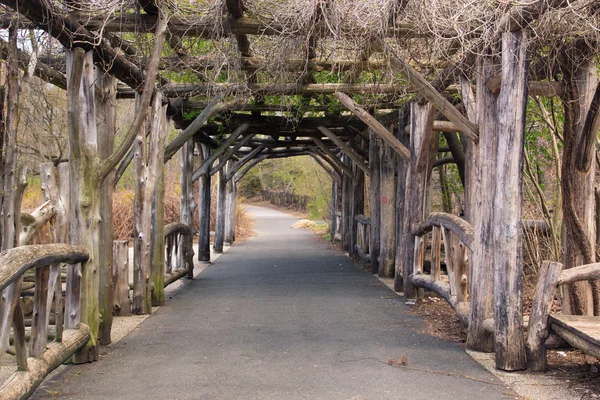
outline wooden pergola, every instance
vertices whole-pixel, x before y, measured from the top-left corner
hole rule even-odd
[[[131,162],[135,165],[136,182],[133,313],[150,313],[153,305],[164,304],[164,284],[184,275],[193,276],[192,252],[193,220],[196,211],[200,220],[198,260],[209,261],[210,179],[218,179],[218,211],[214,251],[234,241],[237,183],[254,165],[266,159],[307,155],[313,157],[332,178],[331,238],[338,236],[352,258],[370,263],[372,273],[395,278],[395,287],[411,303],[426,289],[440,294],[454,309],[468,329],[467,348],[496,353],[496,367],[503,370],[544,369],[549,307],[558,283],[566,283],[563,310],[568,314],[594,315],[600,300],[597,284],[587,280],[600,277],[596,263],[595,164],[600,86],[596,73],[597,41],[584,29],[552,47],[536,32],[570,7],[565,1],[542,0],[509,6],[485,27],[473,27],[464,37],[450,27],[441,31],[407,17],[416,15],[410,1],[384,1],[390,20],[373,28],[341,19],[335,24],[331,1],[315,1],[309,17],[299,20],[254,14],[263,1],[226,0],[217,11],[212,1],[197,13],[176,1],[143,0],[118,2],[94,12],[94,1],[0,0],[0,27],[10,33],[0,44],[8,72],[5,88],[2,248],[12,260],[2,285],[7,300],[0,333],[1,352],[7,350],[11,320],[17,332],[22,275],[25,269],[67,262],[66,328],[73,339],[67,352],[65,342],[31,381],[28,391],[55,365],[75,352],[75,362],[96,361],[99,344],[109,344],[115,293],[128,282],[113,286],[113,266],[124,250],[112,242],[111,201],[113,187]],[[564,269],[576,271],[567,279],[556,278],[561,266],[545,264],[556,275],[539,290],[526,334],[523,316],[522,215],[523,150],[528,97],[559,97],[565,113],[562,175],[564,226]],[[67,91],[70,150],[69,163],[41,167],[48,202],[26,226],[32,238],[50,218],[57,218],[56,244],[33,250],[30,262],[22,249],[31,239],[19,239],[19,180],[15,148],[19,68]],[[431,211],[431,171],[447,161],[457,164],[465,191],[464,217]],[[164,163],[179,153],[181,168],[181,215],[178,227],[164,227]],[[17,31],[27,29],[42,31],[55,43],[53,54],[41,55],[17,48]],[[115,110],[119,99],[135,99],[136,113],[115,147]],[[36,278],[53,294],[59,268],[36,268]],[[178,248],[179,268],[165,267],[164,248]],[[452,158],[438,158],[439,134],[445,135]],[[431,247],[431,273],[423,272],[424,252]],[[167,143],[166,134],[171,120],[180,132]],[[45,337],[31,355],[44,358]],[[199,180],[200,202],[195,205],[192,187]],[[448,273],[443,278],[440,267],[443,246]],[[370,196],[370,216],[365,217],[365,196]],[[583,10],[593,18],[593,9]]]

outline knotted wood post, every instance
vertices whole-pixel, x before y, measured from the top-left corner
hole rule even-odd
[[[129,293],[130,289],[129,282],[129,248],[127,240],[113,241],[113,244],[113,311],[114,315],[123,316],[131,315],[131,301]]]
[[[234,181],[235,180],[231,179],[226,182],[226,196],[225,217],[224,238],[224,242],[230,245],[234,243],[235,237],[236,199],[236,186]],[[226,167],[226,171],[230,171],[233,167],[233,161],[228,159]]]
[[[198,249],[198,260],[203,261],[210,262],[210,224],[211,202],[211,179],[210,174],[207,172],[200,176],[199,181],[199,226]],[[210,155],[210,149],[206,144],[201,144],[199,153],[200,155],[200,166]]]
[[[523,328],[522,257],[522,229],[521,225],[522,207],[522,183],[525,121],[526,117],[528,65],[527,54],[527,35],[523,32],[505,32],[502,37],[502,83],[497,102],[498,123],[496,185],[493,205],[494,209],[493,229],[494,235],[494,311],[496,368],[511,371],[526,369],[526,359]]]
[[[217,207],[216,224],[214,241],[213,250],[217,253],[223,253],[224,235],[225,226],[226,198],[226,172],[222,168],[218,173],[218,190]]]
[[[165,240],[164,236],[165,222],[165,169],[164,163],[157,166],[155,188],[152,201],[152,216],[151,239],[152,243],[151,258],[152,267],[151,268],[152,275],[151,298],[152,306],[159,306],[165,303],[164,289],[165,285]],[[163,118],[163,129],[167,132],[166,118]]]
[[[404,290],[403,273],[403,245],[404,235],[403,231],[404,227],[405,207],[407,200],[406,184],[409,164],[403,157],[397,157],[397,176],[396,213],[396,232],[395,247],[396,245],[395,262],[394,291],[400,292]],[[410,111],[410,107],[406,106],[399,111],[397,139],[407,147],[410,147],[410,138],[405,128],[409,125]]]
[[[358,214],[364,214],[365,171],[357,164],[353,163],[354,178],[352,184],[352,192],[349,217],[349,252],[352,258],[357,261],[361,260],[359,252],[356,250],[357,234],[358,223],[355,218]]]
[[[191,265],[187,265],[188,271],[188,278],[193,278],[193,253],[193,239],[194,226],[193,219],[193,213],[196,206],[194,199],[192,178],[194,165],[193,163],[194,147],[195,143],[192,137],[180,150],[180,167],[181,171],[180,180],[181,191],[180,198],[180,222],[190,227],[192,234],[187,236],[179,242],[178,259],[178,263],[179,267],[184,267],[191,262]]]
[[[421,105],[416,102],[411,103],[410,146],[411,159],[409,165],[406,178],[406,202],[404,213],[403,243],[402,250],[403,254],[402,263],[404,286],[404,295],[407,303],[413,303],[417,297],[417,289],[409,283],[408,277],[413,272],[415,251],[415,240],[412,232],[415,226],[425,219],[429,212],[429,197],[431,164],[435,158],[432,154],[437,144],[433,132],[433,123],[435,115],[435,109],[431,103]]]
[[[369,134],[370,138],[369,145],[369,166],[371,170],[369,194],[370,196],[370,218],[371,224],[370,245],[370,253],[371,273],[375,274],[379,273],[379,257],[381,242],[381,232],[379,227],[381,219],[380,209],[381,207],[381,194],[380,190],[381,186],[380,171],[380,153],[381,141],[373,131],[369,128]]]
[[[152,115],[151,130],[149,140],[150,146],[146,144],[145,130],[141,128],[135,141],[135,151],[134,156],[136,176],[136,191],[134,221],[134,284],[133,313],[138,314],[150,314],[152,310],[152,288],[153,284],[160,286],[161,277],[156,276],[157,282],[152,281],[153,276],[152,271],[154,241],[152,235],[153,211],[153,201],[156,191],[157,183],[161,176],[164,163],[164,150],[167,131],[166,126],[166,106],[162,105],[162,94],[157,91],[152,104]],[[158,235],[158,230],[154,233]],[[162,279],[164,283],[164,273]]]
[[[114,170],[102,182],[100,189],[100,217],[99,230],[101,251],[99,253],[100,281],[99,306],[101,318],[100,327],[100,344],[105,345],[110,344],[111,340],[110,334],[112,325],[113,308],[112,304],[113,242],[113,223],[112,202]],[[113,152],[116,124],[116,78],[97,69],[96,74],[96,87],[104,91],[101,95],[96,97],[98,141],[98,155],[101,160],[108,158]]]
[[[334,179],[332,179],[331,188],[330,216],[330,241],[335,241],[335,235],[337,231],[337,198],[338,186],[339,188],[338,182]]]
[[[493,335],[484,329],[483,321],[493,317],[493,254],[494,242],[492,229],[494,208],[489,206],[493,201],[493,195],[496,185],[496,154],[497,128],[496,96],[487,88],[486,81],[499,72],[499,62],[490,56],[483,56],[478,59],[477,76],[476,113],[469,116],[478,122],[480,138],[478,144],[467,140],[465,150],[467,160],[465,178],[466,219],[474,226],[475,235],[472,255],[471,270],[471,305],[467,339],[467,347],[474,350],[491,352],[494,348]],[[472,94],[464,81],[463,98],[468,99]]]
[[[350,196],[352,189],[352,177],[344,174],[342,179],[341,210],[341,235],[342,251],[349,251],[349,231],[350,227],[349,223],[350,201]],[[351,167],[351,161],[348,156],[343,155],[343,162],[348,168]]]
[[[564,231],[564,269],[568,269],[581,265],[596,262],[596,243],[594,191],[596,171],[595,153],[599,119],[600,88],[598,81],[595,57],[591,49],[586,49],[578,44],[573,44],[571,49],[565,50],[559,63],[566,89],[561,97],[564,111],[563,133],[564,137],[563,157],[561,171],[562,206]],[[566,314],[597,315],[600,308],[600,291],[598,282],[582,281],[566,285],[562,305],[562,312]]]
[[[98,298],[99,294],[100,256],[100,237],[99,225],[101,220],[100,209],[100,186],[95,173],[98,161],[98,151],[94,84],[96,77],[94,71],[92,51],[85,53],[81,48],[74,51],[66,50],[68,85],[67,95],[69,136],[71,152],[70,157],[70,216],[69,237],[71,244],[82,244],[89,252],[89,259],[83,272],[80,265],[68,270],[71,277],[67,277],[67,293],[75,294],[79,292],[79,276],[81,276],[81,301],[68,295],[65,303],[66,329],[75,328],[80,321],[90,327],[90,342],[72,358],[77,363],[95,361],[98,357],[98,343],[100,316]]]
[[[386,143],[382,143],[380,150],[380,178],[381,182],[380,197],[380,231],[380,255],[379,276],[391,278],[394,277],[395,267],[396,202],[395,200],[396,194],[396,179],[395,175],[396,169],[396,154],[392,147]]]

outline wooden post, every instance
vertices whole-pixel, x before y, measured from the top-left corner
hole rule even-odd
[[[112,303],[112,297],[113,225],[112,200],[114,173],[112,171],[102,183],[100,189],[100,216],[99,229],[100,241],[99,262],[100,280],[99,306],[101,318],[99,342],[103,345],[110,344],[111,340],[110,334],[112,325],[113,308]],[[96,99],[98,139],[98,155],[100,159],[106,159],[112,154],[116,127],[116,81],[114,77],[97,70],[96,75],[96,86],[104,91],[100,100]]]
[[[226,199],[225,214],[224,237],[224,242],[231,245],[235,239],[235,229],[236,207],[236,195],[235,184],[234,180],[229,180],[226,184]],[[227,160],[227,171],[231,170],[233,166],[232,160]]]
[[[166,106],[162,106],[162,95],[157,91],[152,106],[152,120],[148,151],[144,132],[141,128],[135,143],[136,149],[134,157],[136,169],[136,194],[134,220],[135,225],[134,234],[134,287],[133,310],[134,314],[148,314],[152,312],[152,249],[154,244],[152,239],[152,219],[153,209],[152,204],[156,189],[157,182],[160,177],[164,162],[164,148],[167,131],[166,126]]]
[[[344,173],[342,181],[342,191],[341,200],[342,204],[341,211],[342,216],[341,219],[341,235],[342,251],[349,251],[349,230],[350,226],[349,224],[350,200],[350,196],[352,189],[352,177],[345,174]],[[348,156],[343,156],[343,161],[347,168],[351,167],[351,161]]]
[[[199,227],[198,250],[198,260],[203,261],[210,262],[210,223],[211,201],[211,178],[208,172],[201,175],[199,179]],[[202,143],[200,150],[200,165],[210,156],[210,148],[206,145]]]
[[[559,277],[562,270],[562,265],[556,262],[544,261],[539,271],[539,278],[533,298],[533,307],[530,315],[526,347],[527,354],[528,368],[533,371],[541,372],[546,370],[547,362],[545,342],[549,335],[549,315],[550,315]]]
[[[380,190],[381,186],[380,169],[380,149],[381,145],[380,140],[370,128],[369,133],[370,138],[369,145],[369,166],[371,170],[369,194],[370,196],[370,217],[371,223],[370,246],[370,253],[371,273],[375,274],[379,273],[379,258],[381,242],[381,233],[380,226],[381,216],[380,212],[381,206],[381,194]]]
[[[395,268],[395,258],[396,204],[395,200],[396,192],[396,179],[395,175],[396,169],[396,154],[393,148],[386,143],[383,143],[380,149],[380,179],[381,183],[380,188],[380,216],[381,220],[380,225],[381,235],[380,242],[380,257],[379,276],[391,278],[394,276]]]
[[[155,188],[152,201],[152,215],[151,238],[152,247],[151,252],[151,272],[152,276],[151,295],[151,302],[152,306],[159,306],[165,303],[164,289],[165,285],[165,240],[164,236],[165,222],[165,198],[165,184],[164,180],[165,174],[165,169],[164,164],[157,166]],[[166,118],[162,118],[165,123],[164,128],[167,131]]]
[[[67,292],[79,293],[79,284],[81,284],[81,302],[76,298],[66,297],[65,314],[67,318],[67,329],[74,327],[81,321],[90,327],[90,342],[72,358],[75,363],[91,362],[98,359],[98,343],[100,316],[98,298],[99,294],[100,256],[100,188],[95,169],[98,163],[96,114],[94,88],[95,77],[92,51],[85,53],[81,48],[74,51],[67,50],[67,73],[69,77],[67,94],[69,131],[71,152],[70,157],[70,197],[71,213],[69,235],[71,244],[82,244],[89,252],[90,257],[83,272],[80,265],[70,270],[71,279],[67,278]],[[69,284],[75,285],[69,288]]]
[[[396,248],[395,257],[394,291],[400,292],[404,290],[403,258],[404,230],[405,205],[407,201],[407,193],[406,188],[409,163],[401,157],[397,157],[397,173],[396,214],[396,237],[395,244]],[[408,132],[404,129],[409,125],[410,111],[410,107],[406,106],[399,111],[397,136],[398,140],[408,147],[410,146],[410,140]]]
[[[129,282],[129,251],[128,242],[125,240],[113,241],[113,298],[112,303],[114,315],[123,316],[131,315],[132,311],[131,306],[131,301],[129,293],[130,289]]]
[[[593,95],[597,92],[598,79],[595,59],[593,53],[581,49],[579,45],[573,44],[573,48],[565,51],[561,65],[565,89],[562,98],[564,113],[563,133],[564,137],[563,157],[561,171],[562,206],[564,230],[564,258],[563,262],[565,270],[581,265],[596,262],[596,245],[594,190],[596,175],[596,162],[588,162],[594,159],[596,146],[582,146],[586,141],[586,136],[591,136],[592,143],[596,142],[598,111],[598,98]],[[581,281],[565,286],[562,307],[562,312],[566,314],[597,315],[600,308],[600,290],[598,282]],[[587,169],[579,168],[581,163],[585,164],[588,160]]]
[[[437,143],[432,138],[433,121],[435,116],[435,110],[432,104],[428,103],[422,106],[414,101],[411,105],[411,116],[410,143],[411,159],[406,177],[406,202],[404,210],[403,244],[402,248],[403,256],[402,263],[404,287],[404,295],[407,303],[413,303],[417,297],[417,289],[410,284],[408,278],[414,267],[415,241],[412,232],[413,228],[427,216],[429,211],[429,181],[431,168],[426,165],[417,166],[419,154],[430,154],[429,162],[433,163],[434,158],[433,154]]]
[[[178,253],[178,266],[185,267],[190,257],[193,260],[193,254],[187,254],[193,251],[193,234],[194,230],[193,211],[196,207],[193,194],[193,190],[192,177],[194,164],[193,163],[194,148],[195,144],[192,138],[180,149],[180,167],[181,171],[180,180],[181,191],[180,198],[180,222],[190,227],[192,234],[184,237],[186,238],[180,241]],[[188,278],[193,278],[193,262],[192,265],[188,265]]]
[[[521,225],[522,205],[522,187],[525,116],[527,97],[527,72],[528,68],[526,38],[525,32],[505,32],[502,37],[502,83],[497,102],[498,124],[496,184],[494,199],[494,217],[493,221],[494,243],[494,311],[496,368],[511,371],[526,369],[526,359],[523,330],[522,255],[522,230]]]
[[[225,226],[226,198],[226,180],[225,182],[226,171],[221,170],[218,174],[218,191],[217,208],[216,225],[213,249],[216,253],[223,253],[224,235]]]
[[[337,193],[339,189],[338,181],[332,178],[331,187],[331,192],[330,215],[330,241],[333,242],[335,241],[335,235],[337,231]]]
[[[467,347],[473,350],[491,352],[494,348],[493,335],[484,329],[483,322],[487,319],[493,317],[493,254],[494,242],[492,229],[493,225],[493,207],[489,207],[493,200],[493,195],[496,185],[496,155],[497,127],[496,96],[487,88],[486,81],[498,73],[499,66],[494,58],[481,56],[478,60],[477,73],[476,114],[471,118],[477,118],[480,136],[479,143],[467,142],[465,149],[467,160],[465,178],[466,219],[473,225],[475,234],[471,264],[471,286],[470,290],[471,300],[470,318],[467,333]],[[463,97],[470,96],[469,91],[465,90]]]
[[[361,261],[360,256],[355,247],[357,239],[357,228],[358,224],[355,217],[360,214],[364,214],[364,203],[365,177],[366,173],[360,165],[353,163],[354,178],[352,184],[352,188],[349,218],[349,253],[354,260]],[[350,143],[360,143],[360,139],[356,141],[352,138]]]

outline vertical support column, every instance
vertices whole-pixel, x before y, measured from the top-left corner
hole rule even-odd
[[[493,200],[493,195],[496,185],[496,157],[497,125],[496,96],[488,90],[486,83],[488,79],[499,72],[499,66],[493,57],[480,57],[478,61],[476,102],[479,131],[479,143],[466,142],[465,150],[467,159],[465,175],[465,197],[467,201],[465,209],[467,220],[473,225],[475,234],[472,259],[470,263],[471,273],[470,283],[471,305],[467,339],[467,347],[474,350],[491,352],[494,348],[493,336],[484,329],[483,323],[485,319],[493,317],[493,286],[494,282],[493,269],[493,255],[494,241],[492,229],[493,225],[493,207],[489,207]]]
[[[218,188],[217,211],[216,222],[215,235],[213,249],[216,253],[223,253],[224,235],[225,226],[226,196],[226,172],[224,167],[218,173]]]
[[[210,223],[211,201],[211,178],[208,172],[201,175],[199,179],[199,227],[198,250],[198,260],[201,261],[210,262]],[[200,152],[200,166],[210,155],[210,149],[206,144],[201,144]]]
[[[112,300],[113,296],[112,277],[113,270],[112,266],[113,258],[113,225],[112,200],[114,173],[112,171],[100,185],[100,221],[99,225],[100,243],[99,261],[100,281],[99,306],[101,319],[99,341],[103,346],[111,343],[110,331],[111,333],[113,311]],[[116,79],[112,76],[96,70],[96,86],[104,90],[102,100],[96,100],[98,140],[98,155],[101,160],[108,158],[113,152],[116,123]]]
[[[410,147],[411,159],[406,179],[406,201],[404,218],[403,243],[402,250],[404,255],[402,264],[404,285],[404,295],[407,303],[414,303],[417,297],[417,289],[409,283],[408,278],[413,270],[415,247],[415,241],[412,232],[413,228],[423,220],[428,213],[430,165],[419,165],[419,160],[428,160],[432,163],[435,158],[431,153],[435,148],[436,142],[432,138],[432,133],[435,110],[432,104],[428,103],[423,106],[414,101],[411,105],[411,124]],[[424,157],[429,154],[432,157]]]
[[[494,305],[496,368],[511,371],[526,369],[526,357],[523,332],[522,253],[522,229],[521,225],[522,207],[522,185],[525,120],[526,116],[528,67],[526,37],[525,32],[505,32],[502,38],[502,82],[497,102],[498,122],[496,185],[494,200],[494,217],[493,221],[494,241]]]
[[[337,200],[338,182],[334,179],[332,179],[331,188],[331,192],[330,215],[330,242],[334,242],[337,229]]]
[[[561,65],[565,87],[562,98],[564,113],[563,133],[564,137],[563,157],[561,171],[561,181],[564,236],[564,269],[596,262],[596,244],[594,190],[596,175],[596,165],[595,159],[598,110],[598,81],[595,57],[574,43],[572,49],[565,51]],[[599,315],[600,307],[600,290],[598,281],[581,281],[565,286],[562,312],[566,314]]]
[[[397,183],[396,206],[396,235],[395,244],[396,248],[395,257],[394,291],[400,292],[404,290],[403,259],[404,227],[405,207],[407,200],[406,186],[409,164],[401,157],[397,157]],[[397,137],[402,144],[409,148],[410,144],[410,139],[405,129],[409,125],[410,112],[410,108],[406,106],[399,111]]]
[[[188,271],[188,278],[193,278],[193,254],[188,254],[193,251],[193,236],[194,230],[193,215],[193,211],[196,207],[193,195],[193,184],[192,180],[194,164],[193,162],[194,148],[195,143],[192,137],[180,150],[180,167],[181,171],[180,180],[181,191],[180,198],[180,222],[185,224],[191,228],[192,235],[179,242],[178,263],[180,267],[191,263],[191,265],[187,265]]]
[[[67,279],[67,293],[75,294],[79,293],[79,282],[81,282],[81,299],[68,297],[65,304],[66,328],[73,328],[81,321],[90,327],[90,340],[86,346],[74,355],[73,362],[80,363],[93,361],[98,359],[98,343],[100,316],[98,298],[99,293],[100,257],[100,198],[99,183],[95,175],[98,152],[95,99],[94,88],[96,78],[94,68],[92,52],[85,53],[81,48],[74,51],[66,50],[68,85],[67,95],[69,122],[70,156],[70,212],[69,241],[73,244],[80,244],[87,248],[90,256],[83,271],[79,265],[69,269]],[[81,280],[77,279],[80,274]]]
[[[352,177],[348,176],[347,174],[343,174],[342,186],[341,203],[341,235],[342,251],[349,251],[349,231],[350,227],[348,221],[349,221],[350,203],[350,196],[352,189]],[[343,155],[343,161],[346,166],[351,167],[351,161],[348,156]]]
[[[230,179],[230,180],[226,182],[226,196],[225,219],[224,242],[230,245],[234,242],[235,238],[236,214],[236,203],[237,199],[236,186],[234,179]],[[233,160],[228,160],[225,168],[227,172],[231,171],[233,167]]]
[[[165,169],[164,163],[157,166],[156,175],[156,182],[152,200],[152,215],[151,238],[152,245],[151,256],[151,261],[152,265],[151,270],[152,275],[151,296],[151,302],[152,306],[159,306],[165,303],[164,289],[165,283],[165,239],[164,235],[165,219],[165,203],[164,199],[165,191]],[[163,129],[167,130],[166,122],[166,118],[163,118]]]
[[[146,145],[145,131],[141,128],[135,141],[135,151],[134,155],[136,171],[136,192],[134,222],[135,226],[134,233],[135,238],[134,249],[134,289],[133,310],[134,314],[148,314],[152,312],[152,288],[153,284],[160,286],[158,280],[162,280],[162,285],[164,289],[164,273],[161,278],[157,276],[157,282],[152,282],[152,268],[153,258],[152,249],[154,245],[152,234],[153,211],[153,200],[164,163],[164,150],[167,131],[166,126],[166,106],[162,105],[162,94],[158,91],[154,97],[152,108],[152,119],[149,146]],[[163,234],[156,230],[155,237]]]
[[[373,131],[369,128],[369,166],[371,170],[369,194],[370,194],[370,217],[371,225],[370,242],[369,246],[370,250],[371,273],[376,274],[380,272],[379,258],[381,243],[381,232],[380,227],[381,215],[380,211],[381,205],[381,198],[380,157],[380,153],[381,141]]]
[[[395,268],[395,251],[396,217],[396,206],[395,202],[396,192],[396,179],[395,175],[396,169],[396,152],[387,143],[382,143],[380,150],[380,177],[381,183],[380,188],[380,231],[380,255],[379,276],[391,278],[394,276]]]
[[[365,179],[364,171],[354,163],[353,165],[354,178],[352,188],[352,194],[350,207],[349,224],[350,229],[349,250],[350,255],[355,261],[360,261],[360,257],[355,247],[357,239],[357,231],[358,223],[355,218],[355,216],[364,213],[364,201]]]

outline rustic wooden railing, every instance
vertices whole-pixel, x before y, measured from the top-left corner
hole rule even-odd
[[[3,399],[19,399],[28,397],[48,374],[68,359],[89,341],[89,327],[80,322],[81,294],[81,270],[90,256],[84,247],[65,244],[47,244],[23,246],[2,252],[0,256],[0,287],[9,302],[2,317],[0,328],[0,356],[6,357],[5,352],[15,355],[17,371],[0,387]],[[24,273],[35,268],[35,283],[31,329],[25,327],[29,324],[25,319],[19,296],[11,295],[21,292]],[[61,263],[76,265],[76,273],[70,276],[64,299],[59,267]],[[55,325],[51,331],[50,324],[53,320]]]
[[[468,325],[470,309],[469,298],[469,283],[468,252],[471,248],[474,235],[473,227],[461,218],[447,213],[431,213],[428,218],[416,227],[412,233],[415,238],[415,251],[413,272],[409,279],[414,286],[428,289],[438,294],[451,305],[463,324]],[[429,242],[431,249],[430,267],[428,274],[424,268],[426,264],[425,251]],[[446,274],[442,273],[441,265],[442,245],[446,270]]]
[[[193,260],[192,235],[192,230],[188,225],[181,223],[172,223],[165,226],[165,248],[166,252],[165,257],[165,280],[164,285],[165,287],[184,276],[193,277]]]
[[[600,317],[590,316],[551,315],[552,305],[557,288],[562,285],[566,285],[581,281],[595,280],[600,279],[600,263],[588,264],[564,270],[562,263],[545,261],[539,272],[539,278],[533,299],[533,305],[529,320],[529,326],[526,345],[528,368],[534,371],[545,371],[547,363],[547,340],[551,331],[570,345],[600,359]]]
[[[363,262],[370,263],[371,259],[370,248],[371,223],[370,218],[366,218],[364,215],[360,214],[355,216],[355,220],[357,221],[357,232],[355,248]]]

